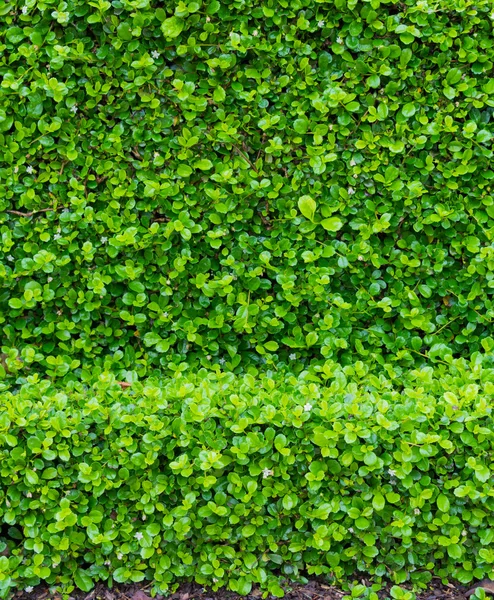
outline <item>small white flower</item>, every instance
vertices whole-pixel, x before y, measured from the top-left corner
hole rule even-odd
[[[32,494],[31,492],[27,492],[26,495],[27,498],[32,498]]]
[[[224,363],[225,365],[226,360],[224,358],[220,358],[219,361],[219,363],[223,365]]]
[[[356,165],[356,163],[354,159],[351,159],[350,163],[350,167],[351,165],[352,167]]]
[[[465,537],[467,536],[467,531],[465,530],[462,531],[462,536]]]
[[[77,105],[74,104],[70,109],[74,114],[77,113],[78,109]]]
[[[141,540],[143,538],[143,534],[141,532],[137,532],[135,535],[135,537],[137,540]]]
[[[338,36],[336,41],[337,41],[338,44],[342,44],[343,42],[342,38]]]
[[[356,174],[357,173],[353,174],[353,178],[355,179],[359,176]]]
[[[364,259],[365,258],[361,255],[359,255],[358,258],[359,261],[363,261]]]
[[[142,519],[144,522],[147,518],[147,516],[145,515],[144,516],[143,514]]]
[[[55,233],[53,237],[54,239],[55,240],[60,239],[61,237],[61,235],[57,233],[56,234]]]
[[[212,356],[210,355],[208,355],[206,356],[207,360],[211,360]]]
[[[102,236],[100,239],[103,244],[107,242],[108,238],[106,236]]]
[[[30,593],[34,590],[33,586],[27,586],[24,590],[25,592]]]
[[[153,58],[154,59],[158,59],[160,57],[160,53],[158,51],[154,50],[151,53],[151,54]]]
[[[310,403],[306,403],[304,406],[304,411],[306,412],[310,412],[313,407]]]
[[[167,318],[169,314],[170,313],[166,312],[162,314],[164,315],[163,316],[166,318]]]
[[[154,152],[154,158],[159,158],[160,154],[158,152]]]
[[[348,193],[349,195],[353,195],[355,192],[355,190],[351,187],[348,188]]]
[[[117,554],[117,559],[120,560],[123,558],[123,555],[120,553]]]
[[[396,471],[392,469],[388,469],[388,472],[391,477],[394,477],[396,475]]]
[[[415,508],[414,510],[414,514],[417,515],[419,515],[421,511],[420,510],[419,508]]]
[[[106,566],[110,566],[111,565],[111,561],[107,560],[109,561],[105,561],[104,565]]]
[[[291,353],[289,356],[290,361],[291,360],[295,360],[296,359],[296,355],[295,353]]]
[[[257,37],[258,35],[258,31],[256,30],[254,30],[252,34],[253,36]]]
[[[322,20],[321,19],[318,23],[318,27],[320,27],[321,28],[325,26],[325,22]]]
[[[349,528],[348,530],[350,533],[354,533],[354,529],[353,528]]]
[[[28,11],[28,7],[27,6],[23,6],[21,10],[22,14],[26,15]],[[32,591],[32,588],[31,589]]]
[[[47,282],[52,282],[53,281],[53,277],[48,277],[47,280]]]
[[[14,173],[17,173],[19,169],[20,168],[16,165],[14,168]]]
[[[210,22],[211,20],[209,16],[206,17],[206,22]]]
[[[34,168],[30,165],[28,165],[26,169],[26,171],[30,174],[32,174],[34,172]]]
[[[262,471],[263,475],[263,478],[266,478],[273,475],[275,473],[271,470],[266,468]]]
[[[14,257],[12,255],[8,255],[7,258],[7,260],[12,261],[14,261]]]
[[[166,282],[169,286],[170,283],[170,279],[167,279]]]

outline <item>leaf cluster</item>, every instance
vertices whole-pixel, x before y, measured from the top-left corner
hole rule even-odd
[[[383,580],[424,588],[433,575],[465,582],[492,576],[494,531],[493,426],[494,365],[490,359],[477,355],[471,362],[456,358],[451,365],[408,370],[397,379],[368,371],[362,361],[343,368],[329,361],[319,374],[307,372],[301,376],[213,374],[205,369],[170,380],[144,379],[123,390],[112,373],[102,374],[87,385],[77,382],[63,386],[32,376],[15,392],[5,390],[0,397],[0,552],[0,595],[5,598],[11,588],[33,586],[43,581],[68,594],[75,585],[87,591],[98,581],[117,582],[152,580],[155,591],[165,592],[186,579],[217,589],[222,585],[246,595],[254,583],[270,594],[282,596],[281,582],[319,576],[338,582],[369,575],[376,582]],[[396,598],[412,598],[408,591]]]
[[[297,372],[331,358],[348,365],[356,357],[373,364],[395,360],[402,368],[493,349],[494,223],[492,152],[494,89],[492,78],[494,47],[489,1],[450,0],[390,2],[346,0],[268,0],[152,2],[148,0],[43,0],[5,1],[0,8],[0,317],[2,351],[12,360],[8,372],[24,379],[32,371],[65,380],[111,369],[122,377],[226,366],[237,373],[290,366]]]

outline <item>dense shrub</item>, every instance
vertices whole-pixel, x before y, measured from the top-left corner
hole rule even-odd
[[[427,358],[464,355],[494,346],[492,337],[494,269],[492,177],[493,39],[489,0],[356,1],[266,0],[152,2],[148,0],[84,0],[5,1],[0,8],[0,140],[3,150],[0,172],[0,319],[2,343],[13,373],[23,360],[21,375],[42,371],[55,378],[74,373],[85,378],[106,369],[134,371],[142,377],[163,368],[175,370],[225,363],[240,372],[250,365],[302,367],[331,357],[350,364],[356,352],[366,363],[393,359],[406,368]]]
[[[300,377],[216,375],[205,370],[165,382],[147,378],[123,392],[112,375],[102,374],[90,387],[74,382],[64,388],[34,377],[15,393],[4,391],[0,397],[0,520],[6,525],[0,535],[0,551],[8,546],[7,556],[0,556],[0,589],[37,584],[41,579],[70,591],[72,582],[87,590],[94,582],[153,579],[155,588],[163,590],[186,578],[217,588],[222,584],[246,594],[254,581],[279,596],[279,578],[295,579],[320,573],[338,581],[359,573],[424,586],[433,574],[465,581],[493,574],[494,504],[493,469],[494,434],[492,414],[494,385],[493,360],[476,355],[470,363],[458,358],[451,366],[411,370],[396,380],[368,372],[363,362],[342,368],[328,362],[320,374],[306,372]]]

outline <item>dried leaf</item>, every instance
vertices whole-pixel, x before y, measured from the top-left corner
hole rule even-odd
[[[152,600],[146,593],[141,590],[137,590],[134,594],[133,593],[132,600]]]

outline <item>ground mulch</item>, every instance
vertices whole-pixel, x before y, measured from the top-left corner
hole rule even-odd
[[[69,596],[73,600],[151,600],[151,584],[132,584],[134,585],[117,586],[111,589],[99,584],[90,593],[75,591]],[[228,590],[220,590],[213,592],[195,584],[183,584],[176,593],[165,597],[158,595],[154,598],[158,600],[261,600],[262,592],[255,588],[249,596],[242,597]],[[350,599],[350,593],[318,581],[312,581],[305,585],[293,584],[285,587],[285,600],[340,600],[345,596]],[[433,580],[428,589],[417,595],[418,600],[464,600],[469,596],[465,594],[473,588],[474,584],[466,587],[460,585],[456,586],[452,584],[445,585],[439,581]],[[50,592],[48,588],[39,586],[31,592],[19,591],[13,593],[12,600],[61,600],[61,596]],[[384,589],[377,593],[379,598],[383,600],[390,598],[389,591]],[[275,600],[271,597],[266,600]]]

